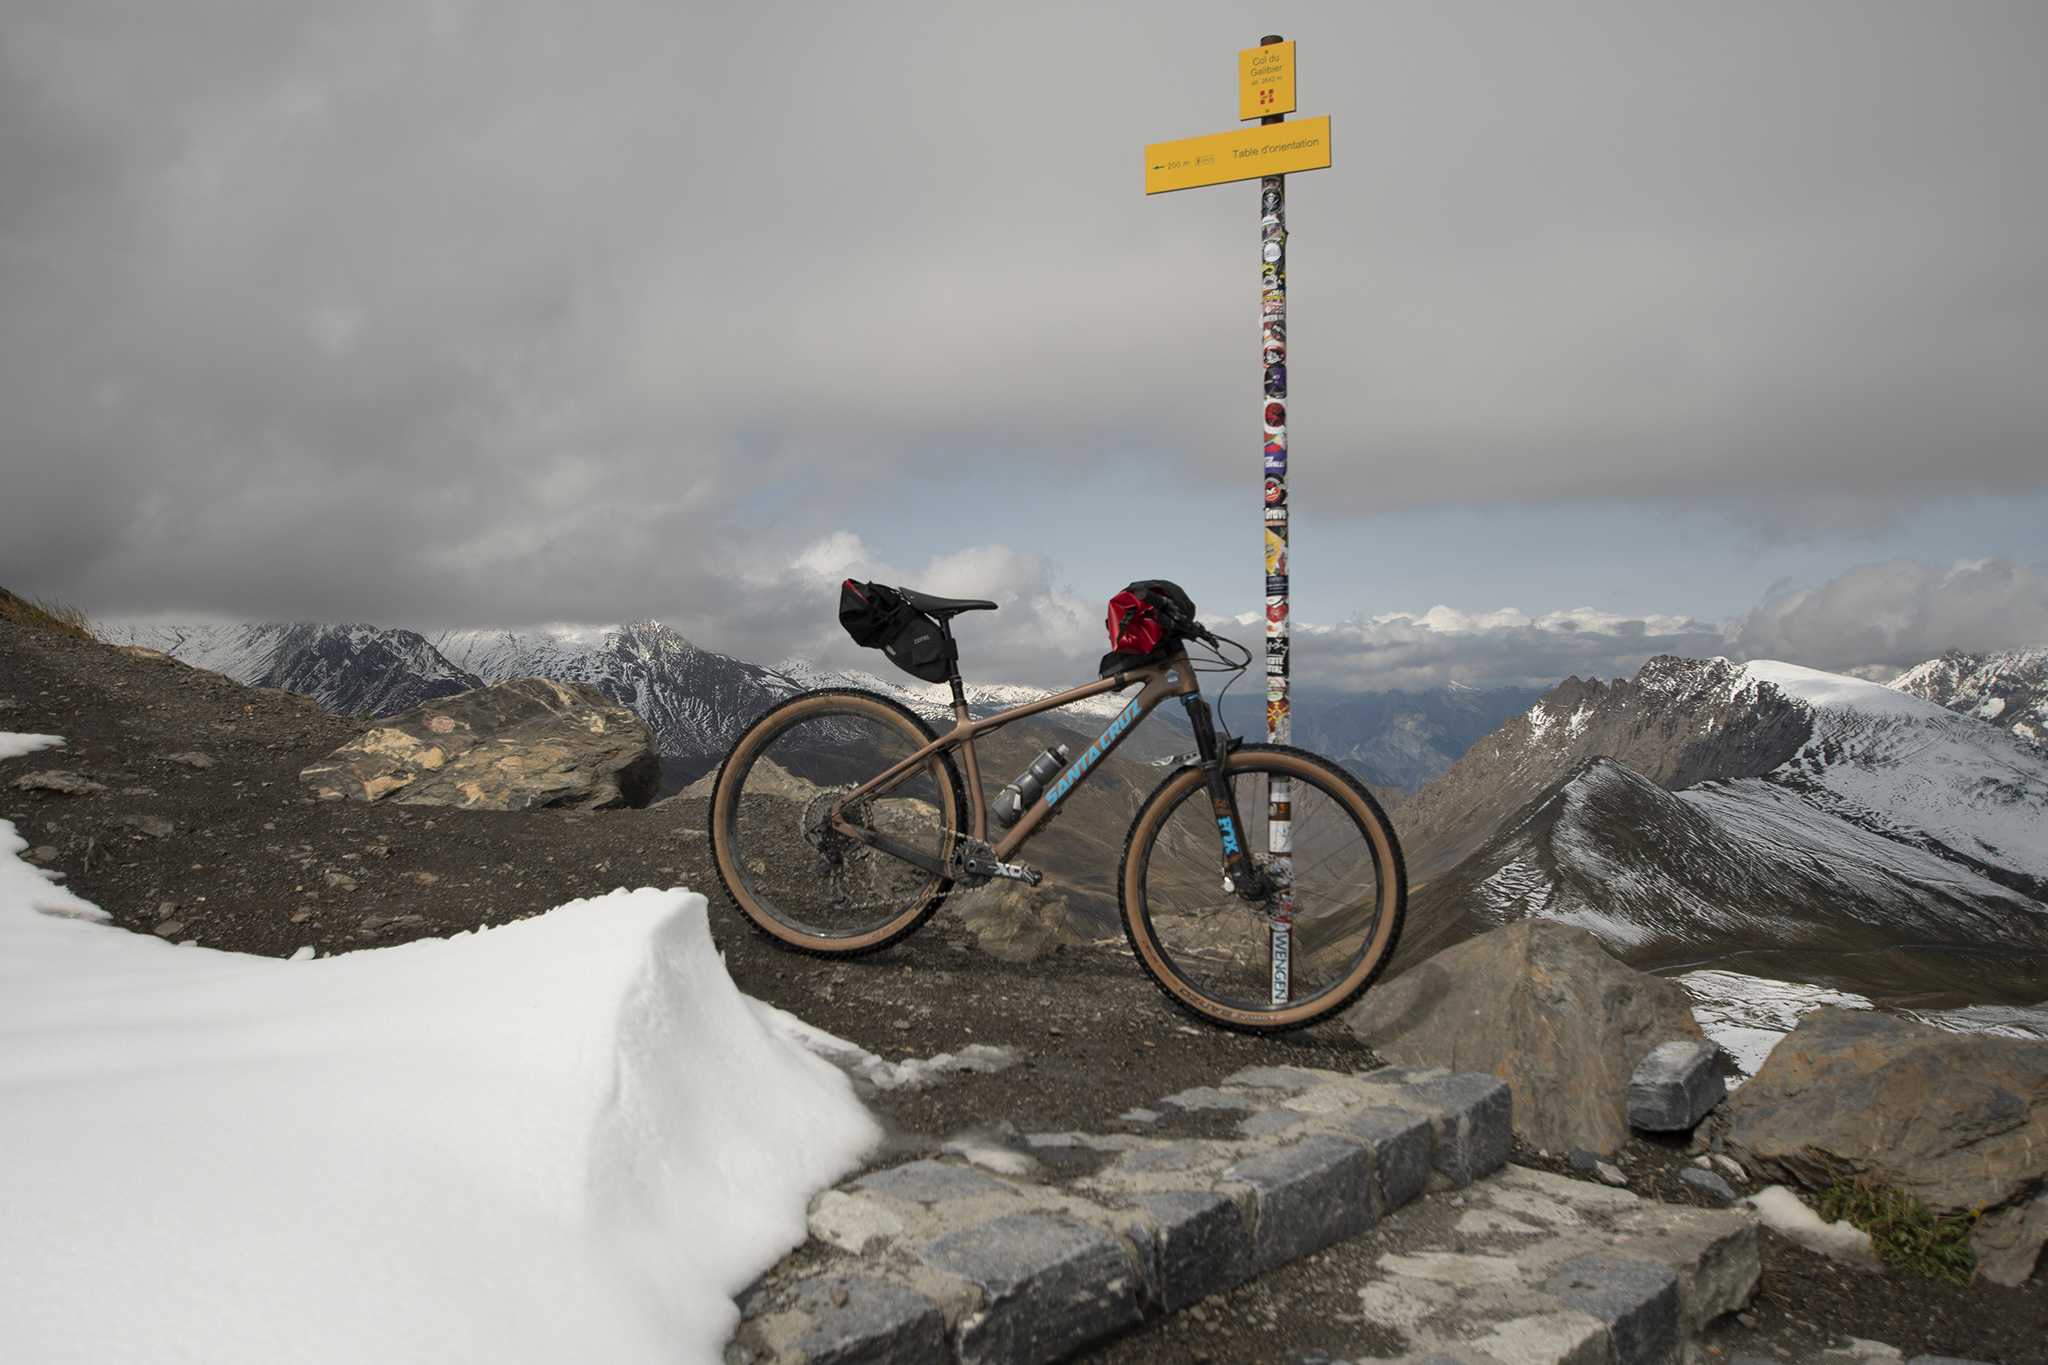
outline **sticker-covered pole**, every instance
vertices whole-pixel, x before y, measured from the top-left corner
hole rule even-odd
[[[1267,742],[1286,743],[1291,739],[1290,695],[1289,544],[1286,312],[1286,223],[1285,176],[1277,175],[1261,179],[1261,358],[1263,377],[1264,556],[1265,560]],[[1267,829],[1268,875],[1277,886],[1271,920],[1271,1002],[1282,1006],[1289,1000],[1293,903],[1291,887],[1291,779],[1270,778]],[[1281,123],[1285,114],[1263,116],[1261,124]],[[1261,47],[1283,42],[1278,34],[1262,38]]]

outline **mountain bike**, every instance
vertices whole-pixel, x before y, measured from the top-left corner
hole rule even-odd
[[[714,780],[708,829],[718,877],[747,920],[785,949],[822,956],[866,955],[901,941],[932,916],[951,888],[1005,879],[1037,885],[1043,875],[1017,856],[1109,754],[1170,697],[1181,700],[1196,748],[1175,762],[1130,821],[1117,878],[1119,911],[1133,953],[1170,1001],[1210,1023],[1246,1032],[1280,1032],[1315,1024],[1352,1003],[1384,969],[1400,935],[1406,892],[1402,854],[1385,812],[1361,783],[1326,758],[1290,746],[1245,742],[1219,733],[1184,640],[1097,681],[977,719],[969,713],[952,635],[952,617],[998,604],[895,590],[939,625],[947,651],[954,726],[941,736],[907,706],[872,691],[837,687],[796,694],[766,711],[733,745]],[[1095,741],[1075,757],[1050,750],[991,804],[984,799],[975,741],[1002,727],[1085,699],[1138,688]],[[1251,653],[1190,621],[1180,632],[1206,648],[1199,671],[1243,673]]]

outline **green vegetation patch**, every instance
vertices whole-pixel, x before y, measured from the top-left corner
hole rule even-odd
[[[1960,1285],[1970,1283],[1977,1269],[1977,1255],[1967,1239],[1978,1215],[1974,1212],[1944,1217],[1936,1215],[1925,1203],[1901,1191],[1859,1176],[1852,1181],[1835,1183],[1823,1193],[1820,1214],[1827,1221],[1844,1220],[1870,1235],[1874,1254],[1888,1267]]]

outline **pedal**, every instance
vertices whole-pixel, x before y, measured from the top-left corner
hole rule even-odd
[[[1032,886],[1038,886],[1044,875],[1036,869],[1022,864],[1010,864],[971,854],[962,859],[963,868],[969,875],[988,878],[1020,881]]]

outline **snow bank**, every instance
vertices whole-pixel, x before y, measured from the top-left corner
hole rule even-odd
[[[709,940],[702,897],[685,891],[625,890],[481,933],[294,963],[179,947],[85,921],[99,912],[15,857],[26,845],[0,821],[0,1284],[0,1337],[10,1358],[48,1362],[533,1361],[716,1362],[737,1318],[729,1296],[804,1237],[808,1196],[846,1171],[881,1134],[841,1073],[765,1023],[733,986]]]

